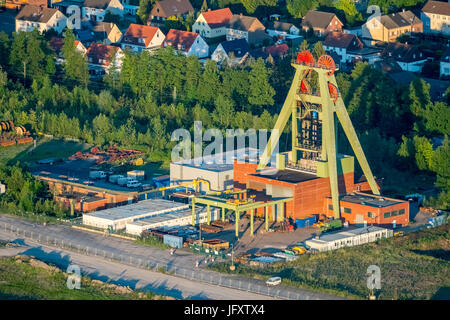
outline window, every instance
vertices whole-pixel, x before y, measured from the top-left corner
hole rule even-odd
[[[332,211],[333,209],[333,205],[329,204],[328,207],[328,209]]]
[[[384,218],[388,218],[391,217],[391,212],[388,212],[384,213]]]
[[[371,218],[375,218],[375,213],[373,212],[368,212],[368,217]]]
[[[345,208],[344,206],[344,213],[348,213],[351,214],[352,212],[351,208]]]

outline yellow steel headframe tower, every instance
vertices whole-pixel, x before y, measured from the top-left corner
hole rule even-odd
[[[292,149],[290,167],[316,172],[319,177],[329,177],[333,204],[334,218],[340,218],[338,180],[338,173],[346,173],[354,170],[353,157],[341,156],[337,154],[336,140],[337,118],[341,124],[373,193],[380,194],[378,187],[375,181],[341,96],[338,90],[334,72],[336,68],[333,59],[327,55],[321,56],[316,62],[309,51],[301,51],[292,65],[296,70],[292,84],[266,147],[258,165],[258,171],[265,168],[272,154],[271,146],[276,145],[287,122],[292,116]],[[313,79],[313,70],[317,73],[318,88],[314,89],[310,84],[310,80]]]

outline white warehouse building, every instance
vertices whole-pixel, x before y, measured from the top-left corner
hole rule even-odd
[[[187,209],[173,212],[165,213],[140,219],[130,222],[126,224],[126,233],[136,235],[140,235],[145,230],[161,228],[171,228],[189,225],[192,223],[192,209]],[[205,207],[199,207],[196,210],[196,223],[207,223],[207,212]],[[220,210],[211,208],[211,214],[210,221],[218,220]]]
[[[147,200],[132,204],[88,213],[84,213],[82,218],[83,224],[99,228],[106,229],[110,227],[114,230],[126,229],[126,224],[135,220],[158,215],[184,209],[188,209],[189,205],[187,204],[176,202],[160,199],[154,200]]]
[[[320,251],[329,251],[342,248],[360,245],[365,243],[374,242],[379,239],[385,238],[392,237],[393,233],[392,230],[375,226],[369,226],[371,227],[366,227],[343,231],[334,233],[326,234],[318,238],[309,239],[305,241],[305,244],[313,249]]]

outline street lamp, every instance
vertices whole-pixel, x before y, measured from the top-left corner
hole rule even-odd
[[[234,261],[234,247],[232,243],[231,245],[231,263],[230,270],[233,271],[235,270]]]

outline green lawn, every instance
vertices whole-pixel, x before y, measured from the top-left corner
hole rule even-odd
[[[79,151],[87,151],[92,145],[70,141],[66,141],[63,139],[38,138],[35,149],[33,143],[0,148],[0,164],[14,164],[18,161],[23,162],[29,162],[49,158],[62,158],[70,156]]]
[[[236,272],[248,276],[263,279],[276,275],[282,276],[284,284],[294,286],[337,294],[352,298],[366,298],[369,294],[366,283],[367,279],[366,272],[369,265],[377,265],[381,271],[381,290],[376,290],[375,294],[381,299],[432,299],[443,296],[450,299],[450,224],[434,229],[429,229],[399,238],[393,238],[382,240],[378,242],[314,255],[305,255],[293,262],[284,263],[262,269],[241,265],[237,267]],[[229,272],[229,263],[218,263],[211,268],[224,272]]]
[[[135,291],[128,293],[115,293],[113,289],[104,284],[94,284],[91,279],[87,277],[82,278],[81,285],[79,290],[75,289],[71,290],[67,288],[67,281],[68,275],[61,272],[33,266],[25,262],[18,263],[15,258],[2,258],[0,261],[0,299],[23,299],[56,300],[113,300],[136,299],[161,299],[161,297],[150,293],[139,293]]]

